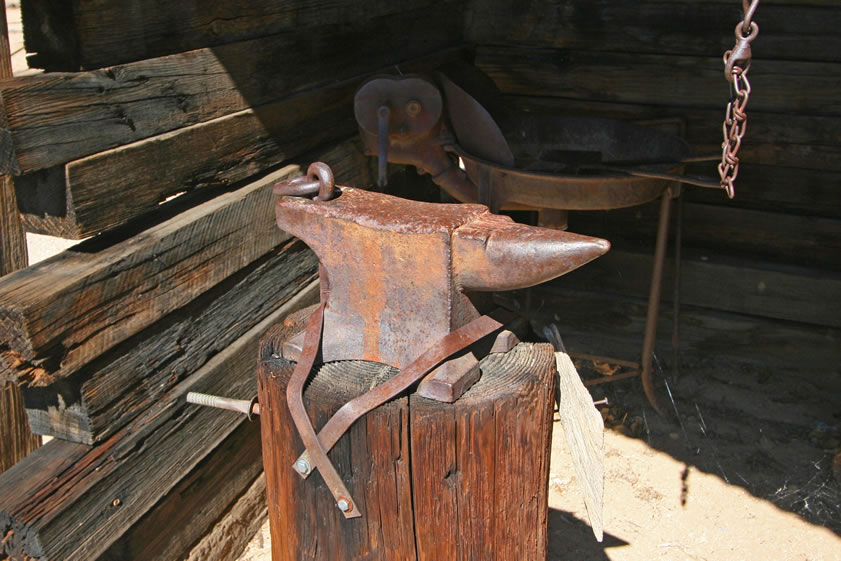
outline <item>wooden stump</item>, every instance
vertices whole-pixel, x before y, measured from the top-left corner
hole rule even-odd
[[[413,394],[392,400],[363,417],[341,438],[329,455],[363,514],[361,518],[344,520],[319,473],[304,480],[290,468],[303,448],[287,408],[285,392],[294,364],[279,358],[282,340],[289,334],[293,321],[270,332],[263,341],[258,379],[264,461],[271,528],[273,561],[324,560],[432,560],[545,560],[547,539],[547,497],[555,365],[552,347],[546,344],[520,344],[506,354],[492,355],[481,362],[482,378],[454,405],[432,401]],[[397,373],[394,368],[355,360],[322,366],[306,388],[304,401],[317,430],[343,404]]]

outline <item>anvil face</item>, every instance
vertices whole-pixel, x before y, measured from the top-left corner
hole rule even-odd
[[[421,203],[373,192],[344,187],[340,196],[328,202],[286,196],[276,204],[278,226],[303,240],[317,255],[322,265],[322,286],[329,286],[329,296],[324,315],[322,354],[324,362],[336,360],[368,360],[403,368],[449,332],[478,317],[478,313],[461,289],[484,290],[530,286],[567,272],[606,252],[609,246],[604,240],[516,224],[507,217],[493,215],[482,205]]]

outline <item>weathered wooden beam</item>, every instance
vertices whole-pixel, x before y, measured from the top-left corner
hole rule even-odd
[[[716,54],[708,57],[622,53],[613,53],[608,57],[599,52],[520,47],[479,46],[477,50],[476,64],[493,78],[505,94],[551,96],[602,101],[649,104],[654,100],[665,106],[719,109],[729,100],[729,87],[723,76],[721,57]],[[837,65],[832,63],[771,60],[754,62],[749,73],[754,93],[750,100],[750,110],[777,113],[797,113],[807,115],[841,115],[841,102],[836,95]],[[800,83],[810,83],[810,88],[799,87]]]
[[[226,561],[237,558],[244,551],[256,534],[261,528],[268,515],[266,500],[266,487],[265,474],[261,473],[225,516],[201,539],[185,558],[186,561]]]
[[[841,328],[841,273],[824,271],[733,258],[697,251],[685,252],[681,265],[681,284],[680,299],[683,304],[716,310],[768,318],[780,319]],[[596,291],[644,299],[648,296],[653,254],[623,250],[614,248],[600,260],[552,282],[550,286],[557,290],[571,289]],[[673,261],[667,260],[663,280],[665,289],[661,298],[667,303],[672,300]]]
[[[271,187],[274,182],[299,172],[298,166],[289,166],[241,189],[218,197],[147,230],[138,236],[97,251],[89,251],[82,245],[0,280],[0,338],[5,344],[6,368],[14,361],[43,367],[43,382],[67,375],[120,342],[195,298],[199,294],[266,253],[289,237],[274,226]],[[15,379],[6,370],[5,379]]]
[[[27,423],[20,389],[0,382],[0,474],[11,467],[40,445],[40,438],[32,434]],[[13,180],[10,176],[0,174],[0,277],[18,269],[25,268],[28,264],[27,245],[16,200]],[[0,8],[0,78],[10,77],[12,73],[5,5]],[[2,101],[0,97],[0,113],[3,114]],[[0,124],[4,118],[0,114]]]
[[[737,180],[736,198],[731,201],[722,201],[720,192],[706,189],[688,189],[684,191],[687,201],[710,204],[726,204],[738,208],[751,208],[755,210],[765,210],[778,213],[789,213],[826,218],[841,218],[841,199],[838,187],[841,183],[841,172],[832,172],[775,166],[754,165],[748,162],[740,166],[739,176]],[[701,169],[697,166],[690,166],[689,171],[693,173],[706,173],[710,168]]]
[[[301,241],[290,240],[153,325],[115,347],[82,368],[71,377],[45,387],[22,387],[30,427],[36,433],[87,444],[104,440],[151,405],[162,395],[258,323],[268,314],[294,297],[317,276],[318,259]],[[310,290],[312,302],[317,301],[317,291]]]
[[[732,255],[750,256],[752,260],[767,260],[788,264],[837,271],[841,249],[841,219],[756,210],[729,206],[726,201],[714,205],[690,202],[684,203],[683,226],[683,240],[686,246],[711,250]],[[570,217],[570,230],[600,236],[610,240],[625,240],[648,245],[655,237],[658,211],[656,202],[627,209],[619,209],[610,211],[573,213]]]
[[[242,424],[248,422],[243,415],[185,403],[185,395],[189,390],[249,399],[256,393],[255,359],[258,355],[259,340],[267,329],[284,318],[291,310],[283,307],[270,315],[189,377],[170,390],[140,416],[96,447],[55,440],[29,456],[0,478],[0,532],[5,538],[2,543],[3,553],[14,559],[30,557],[48,561],[70,561],[95,559],[115,543],[205,458]]]
[[[236,558],[256,530],[251,530],[255,524],[259,526],[266,517],[265,484],[262,468],[259,423],[243,422],[218,446],[141,518],[113,543],[96,561],[122,561],[141,558],[145,561],[165,561],[189,558],[195,551],[202,551],[202,561],[229,561]]]
[[[419,9],[433,9],[440,3],[429,0],[409,0],[364,4],[351,0],[298,2],[294,0],[221,1],[190,4],[160,0],[132,0],[119,2],[111,0],[75,0],[57,3],[46,0],[22,0],[22,13],[27,50],[33,54],[28,57],[29,66],[51,70],[72,71],[97,68],[280,33],[288,33],[330,24],[359,25],[370,19]],[[452,18],[460,20],[461,2],[447,1]]]
[[[826,367],[841,363],[841,330],[832,328],[711,310],[686,305],[681,308],[680,348],[682,361],[693,364],[726,363],[748,365],[762,369],[771,376],[788,376],[835,393],[841,391],[841,378]],[[593,354],[638,361],[645,326],[646,300],[597,292],[568,289],[537,289],[532,301],[541,305],[532,307],[532,316],[558,324],[567,352]],[[673,366],[671,341],[672,311],[669,306],[662,306],[655,353],[666,372]]]
[[[839,172],[841,168],[841,116],[817,116],[788,113],[771,113],[750,110],[750,128],[739,152],[742,163],[749,165],[769,165]],[[677,107],[658,105],[656,99],[643,104],[622,103],[553,97],[507,96],[506,101],[513,112],[559,115],[599,117],[633,121],[661,128],[673,134],[684,133],[684,138],[693,148],[696,154],[714,154],[721,151],[723,108]],[[715,161],[706,165],[715,174]],[[714,92],[716,99],[721,92]]]
[[[265,104],[310,89],[415,58],[462,42],[461,19],[452,17],[448,3],[424,9],[368,19],[353,26],[333,24],[166,56],[89,72],[66,74],[46,74],[17,78],[0,84],[8,115],[17,158],[23,173],[59,164],[176,129]]]
[[[265,254],[289,237],[275,226],[271,187],[276,181],[297,172],[298,166],[288,166],[238,190],[224,194],[153,227],[136,236],[110,246],[100,247],[97,238],[0,281],[0,339],[5,347],[0,353],[0,375],[3,379],[42,385],[67,376],[115,345],[140,331]],[[355,142],[346,142],[308,157],[330,161],[338,181],[366,184],[359,174],[368,170]]]
[[[357,130],[352,104],[355,91],[370,74],[366,73],[322,88],[167,133],[58,166],[18,177],[17,188],[26,227],[31,231],[77,239],[106,230],[157,207],[160,201],[179,193],[211,186],[228,185],[322,145],[352,136]],[[430,71],[443,63],[465,57],[465,50],[456,47],[401,64],[401,71],[409,73]],[[393,67],[384,67],[378,73],[394,72]]]
[[[477,43],[500,44],[517,44],[603,52],[717,56],[732,48],[735,40],[733,29],[742,16],[740,3],[726,0],[645,0],[633,2],[616,2],[608,0],[538,0],[522,5],[506,0],[472,2],[467,21],[467,38]],[[841,24],[841,13],[829,2],[789,2],[776,3],[763,2],[755,17],[761,28],[760,38],[754,44],[754,56],[763,60],[778,59],[813,61],[841,61],[841,40],[836,31]]]

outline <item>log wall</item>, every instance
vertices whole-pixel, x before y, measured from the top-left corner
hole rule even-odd
[[[835,3],[819,0],[774,0],[761,2],[755,16],[761,32],[754,42],[747,133],[739,155],[742,163],[732,202],[722,192],[684,186],[683,233],[686,257],[683,288],[685,302],[712,309],[835,327],[841,314],[841,201],[838,190],[841,179],[841,110],[836,93],[841,64],[835,30],[841,23],[841,12]],[[741,2],[729,0],[645,0],[633,3],[604,0],[534,0],[526,3],[496,0],[470,3],[465,33],[477,45],[476,64],[494,79],[517,111],[625,119],[683,134],[697,154],[720,154],[724,111],[730,94],[723,74],[722,53],[734,45],[733,29],[741,17]],[[657,221],[658,202],[631,209],[571,214],[570,230],[607,237],[614,244],[610,256],[561,280],[557,286],[645,298]],[[689,165],[689,173],[717,176],[715,162]]]
[[[258,426],[237,414],[185,404],[187,391],[202,391],[239,398],[256,396],[257,343],[268,327],[317,298],[317,259],[309,249],[274,226],[272,185],[318,159],[330,163],[339,184],[371,186],[370,160],[362,154],[352,110],[354,89],[372,74],[421,72],[464,57],[464,2],[416,0],[370,4],[289,0],[179,2],[102,0],[58,3],[26,0],[21,4],[29,63],[48,72],[0,80],[0,173],[16,174],[13,193],[27,230],[86,241],[48,260],[0,278],[0,381],[20,385],[31,428],[56,437],[0,477],[0,558],[14,560],[235,559],[266,515]]]

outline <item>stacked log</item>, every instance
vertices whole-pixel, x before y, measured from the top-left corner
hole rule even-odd
[[[355,2],[310,3],[293,0],[203,2],[186,11],[181,3],[138,0],[130,6],[116,1],[54,3],[30,0],[23,2],[25,39],[33,61],[55,71],[2,81],[0,171],[16,174],[14,192],[27,230],[85,240],[61,255],[0,278],[0,381],[20,385],[30,426],[38,433],[57,437],[0,476],[0,557],[14,560],[231,559],[239,553],[266,515],[259,426],[236,414],[187,405],[184,395],[191,390],[249,399],[256,394],[257,345],[268,326],[317,298],[317,258],[304,244],[276,228],[271,187],[316,159],[329,162],[339,184],[371,186],[370,163],[360,150],[352,108],[354,89],[374,73],[424,72],[464,56],[462,3],[421,0],[364,7]]]

